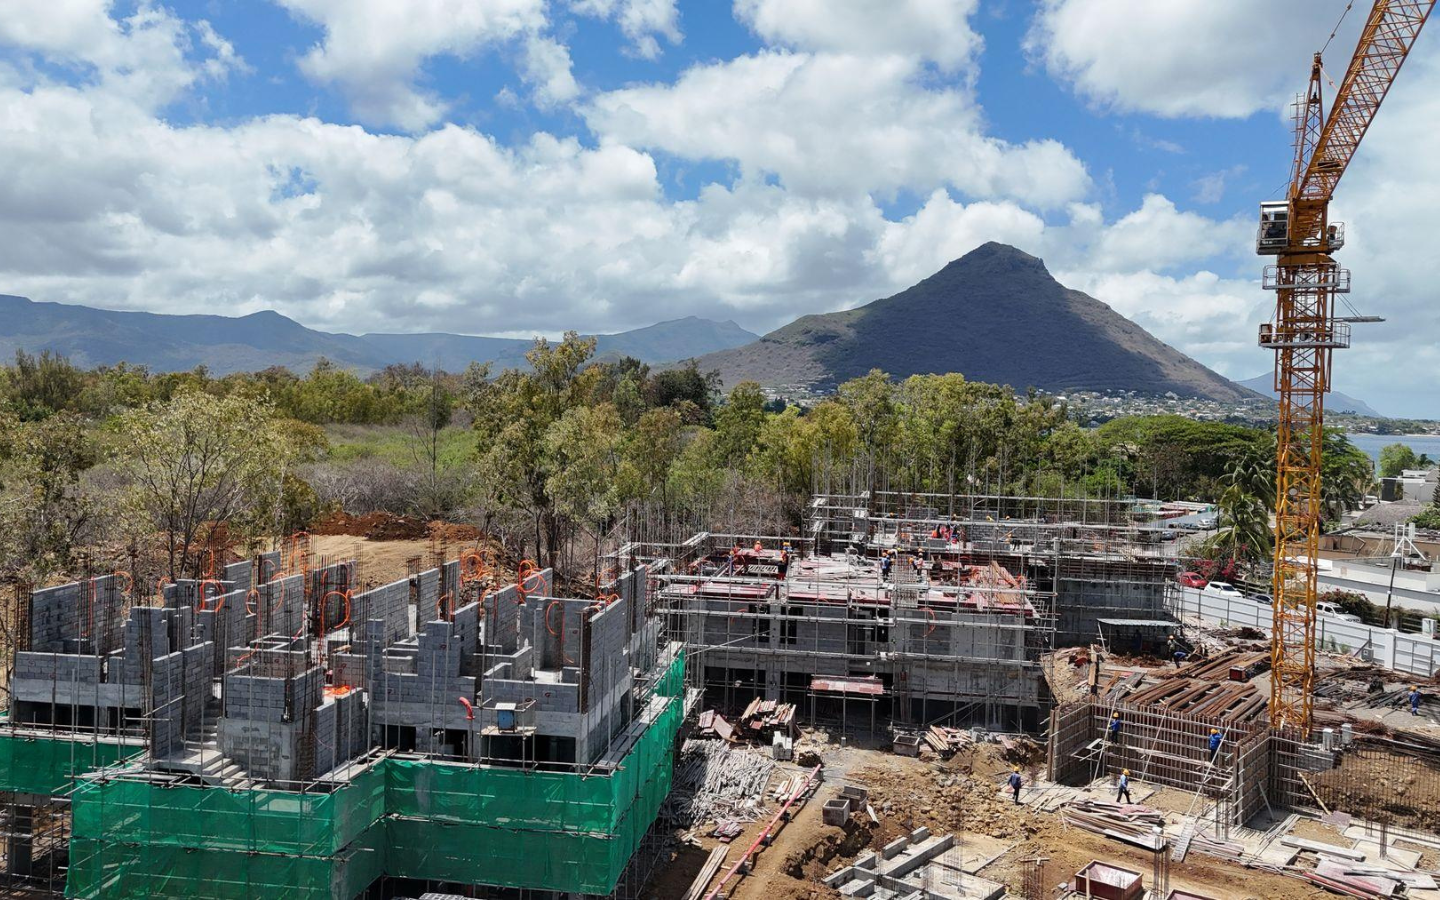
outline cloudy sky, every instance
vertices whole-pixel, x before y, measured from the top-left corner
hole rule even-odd
[[[0,292],[112,308],[241,314],[271,307],[312,327],[346,332],[439,330],[507,335],[622,330],[688,314],[735,321],[760,333],[803,313],[855,306],[905,287],[986,240],[1006,241],[1043,257],[1060,280],[1093,294],[1172,344],[1233,378],[1252,377],[1273,365],[1253,337],[1271,311],[1252,244],[1256,203],[1282,197],[1289,161],[1288,104],[1346,3],[1332,0],[599,0],[0,0]],[[1336,197],[1336,217],[1350,222],[1343,263],[1354,271],[1356,310],[1389,319],[1357,330],[1356,347],[1337,358],[1336,386],[1392,414],[1440,417],[1440,317],[1433,209],[1440,195],[1432,133],[1440,117],[1440,24],[1421,39]],[[1358,2],[1326,54],[1332,78],[1344,71],[1366,3]]]

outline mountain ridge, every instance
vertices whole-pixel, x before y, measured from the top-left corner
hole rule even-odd
[[[1329,391],[1326,396],[1324,407],[1327,412],[1347,412],[1363,416],[1383,418],[1383,414],[1377,411],[1364,401],[1341,392]],[[1278,399],[1278,393],[1273,389],[1274,377],[1273,372],[1265,372],[1251,378],[1236,382],[1272,399]]]
[[[282,365],[297,371],[306,370],[322,357],[346,367],[372,372],[390,364],[416,362],[457,372],[471,361],[494,362],[497,368],[523,366],[533,340],[438,333],[349,335],[311,329],[271,309],[236,317],[113,310],[0,294],[0,358],[12,357],[17,349],[35,353],[47,350],[64,355],[80,366],[114,365],[122,361],[160,371],[185,371],[202,364],[218,375]],[[730,321],[716,322],[689,316],[615,334],[597,335],[597,358],[616,358],[628,354],[650,364],[678,361],[744,343],[758,337]]]

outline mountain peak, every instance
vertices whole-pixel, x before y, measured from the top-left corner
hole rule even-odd
[[[1002,242],[986,242],[905,291],[844,312],[803,317],[751,345],[717,353],[701,361],[702,368],[717,368],[728,385],[746,377],[770,385],[810,385],[823,390],[877,368],[899,379],[915,374],[958,372],[973,380],[1053,391],[1087,390],[1100,391],[1124,390],[1231,401],[1255,395],[1154,338],[1104,304],[1057,282],[1039,258]]]
[[[1011,245],[990,240],[947,264],[938,274],[960,274],[974,275],[980,272],[1000,274],[1007,270],[1015,272],[1028,271],[1050,276],[1042,260]]]

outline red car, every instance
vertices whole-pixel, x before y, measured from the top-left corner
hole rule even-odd
[[[1206,586],[1207,580],[1199,574],[1193,571],[1191,572],[1184,572],[1177,577],[1177,581],[1181,586],[1198,589]]]

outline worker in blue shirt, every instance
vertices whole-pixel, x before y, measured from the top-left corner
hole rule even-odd
[[[891,571],[892,563],[892,559],[888,551],[884,551],[881,560],[881,571],[882,579],[888,579]]]
[[[1108,732],[1109,740],[1113,743],[1118,743],[1120,738],[1121,720],[1119,711],[1114,711],[1108,724]]]
[[[1019,766],[1015,766],[1008,779],[1008,783],[1013,792],[1014,801],[1016,805],[1020,805],[1019,797],[1023,782]]]
[[[1176,649],[1173,654],[1174,664],[1178,668],[1183,664],[1188,655],[1184,649]]]
[[[1421,694],[1417,684],[1411,688],[1409,695],[1410,709],[1412,715],[1419,716],[1419,708],[1421,700]]]
[[[1115,803],[1120,803],[1122,796],[1126,803],[1133,803],[1130,793],[1129,784],[1129,777],[1130,773],[1128,769],[1122,769],[1122,773],[1118,785],[1117,797]]]
[[[1224,738],[1223,733],[1218,729],[1212,727],[1208,744],[1210,755],[1210,761],[1212,765],[1218,757]]]

